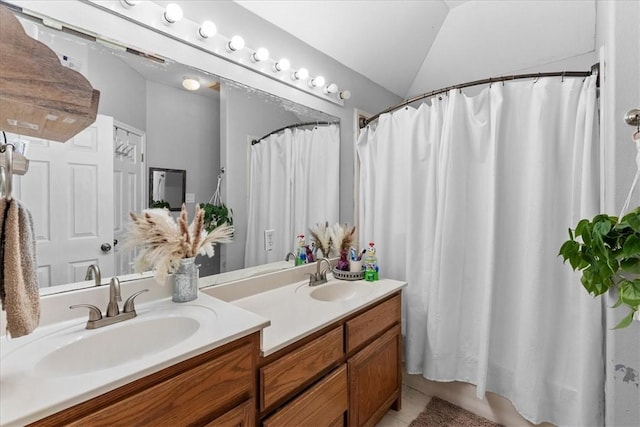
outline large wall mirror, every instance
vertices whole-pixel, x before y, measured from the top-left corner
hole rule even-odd
[[[81,136],[64,144],[15,135],[9,137],[26,149],[25,156],[31,159],[30,171],[22,177],[14,177],[17,197],[25,200],[34,215],[38,246],[38,260],[48,260],[39,269],[40,284],[44,294],[70,288],[67,284],[75,282],[74,288],[93,285],[84,279],[87,266],[98,262],[105,278],[114,275],[133,280],[133,254],[126,255],[119,246],[127,231],[128,211],[139,211],[151,206],[162,173],[171,174],[180,169],[175,181],[185,184],[176,195],[176,204],[184,195],[191,218],[197,204],[210,202],[220,180],[224,202],[233,210],[236,231],[234,243],[217,248],[214,258],[198,257],[202,276],[215,275],[282,261],[295,244],[295,234],[304,232],[318,221],[337,221],[339,205],[338,168],[331,177],[312,168],[299,168],[295,171],[298,182],[304,182],[304,193],[316,198],[298,195],[298,199],[333,206],[331,216],[310,204],[296,220],[277,222],[293,213],[293,206],[281,202],[282,187],[269,177],[270,172],[282,171],[282,161],[295,153],[312,163],[321,149],[303,144],[321,133],[332,133],[339,142],[338,118],[331,115],[217,76],[214,70],[200,70],[129,48],[127,39],[102,44],[75,32],[49,28],[36,19],[15,12],[27,33],[52,48],[66,65],[83,73],[100,93],[99,119],[88,136]],[[49,167],[49,150],[86,150],[94,137],[108,141],[108,149],[96,155],[105,165],[81,169],[89,181],[79,181],[74,189],[85,197],[81,202],[69,206],[87,206],[88,215],[74,213],[76,220],[69,220],[69,211],[57,212],[64,205],[56,194],[65,191],[66,184],[52,189],[51,180],[56,172]],[[56,269],[49,264],[51,256],[60,253],[78,254],[75,258],[62,260]],[[274,230],[277,244],[268,250],[264,243],[264,229]],[[185,76],[200,82],[199,91],[187,91],[181,85]],[[57,239],[51,238],[59,229],[55,221],[72,225]],[[260,211],[268,211],[271,219],[256,223]],[[169,191],[171,175],[165,175],[165,197],[170,198]],[[332,162],[339,163],[339,149],[331,149]],[[300,144],[290,144],[293,133],[300,133]],[[269,152],[272,162],[264,162],[262,151]],[[252,201],[249,194],[270,194]],[[290,129],[261,138],[284,126]],[[93,240],[87,238],[106,230],[106,234]],[[95,175],[93,170],[106,170],[107,175]],[[52,175],[43,180],[43,170],[48,169]],[[79,23],[70,23],[75,29],[83,30]],[[263,140],[258,144],[251,145],[252,140]],[[169,201],[171,211],[178,208]]]

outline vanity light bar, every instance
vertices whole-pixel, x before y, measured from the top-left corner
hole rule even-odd
[[[263,47],[249,53],[249,61],[242,61],[242,55],[238,56],[238,51],[242,51],[246,46],[242,36],[236,35],[229,39],[218,33],[216,25],[207,19],[200,24],[184,18],[183,10],[177,3],[169,3],[165,8],[153,2],[142,2],[138,0],[118,0],[111,2],[100,2],[92,0],[89,3],[106,11],[122,15],[149,28],[157,30],[184,43],[193,44],[188,34],[177,34],[184,31],[186,23],[193,24],[196,41],[201,44],[198,48],[202,49],[204,44],[208,45],[203,49],[216,56],[221,57],[258,72],[267,75],[267,73],[261,64],[270,63],[270,71],[275,74],[288,71],[291,65],[288,59],[271,60],[267,49]],[[324,77],[319,76],[309,79],[309,72],[305,67],[301,67],[290,74],[291,80],[287,81],[281,77],[276,79],[306,92],[334,102],[340,105],[351,96],[349,91],[338,91],[338,86],[334,83],[326,85]],[[173,30],[166,30],[152,24],[158,20],[149,18],[153,13],[152,8],[160,11],[165,27],[170,26]],[[222,38],[224,49],[218,49],[219,41],[210,41],[215,38]],[[97,3],[114,3],[119,6],[104,7]],[[180,29],[175,24],[181,20]]]

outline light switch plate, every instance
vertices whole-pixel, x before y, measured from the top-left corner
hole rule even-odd
[[[188,203],[195,203],[195,193],[186,193],[185,196],[185,202]]]

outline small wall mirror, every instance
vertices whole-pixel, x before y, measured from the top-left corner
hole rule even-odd
[[[166,208],[172,211],[180,211],[182,205],[185,201],[186,175],[186,170],[159,168],[149,167],[149,208]]]

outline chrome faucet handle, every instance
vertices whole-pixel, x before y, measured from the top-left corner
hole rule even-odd
[[[99,308],[93,305],[89,304],[78,304],[76,305],[72,305],[68,308],[72,309],[84,307],[89,308],[89,321],[94,321],[102,319],[102,314]]]
[[[129,297],[127,299],[124,304],[123,312],[126,313],[135,312],[134,299],[139,295],[145,292],[149,292],[149,289],[143,289],[133,294]]]
[[[110,282],[110,295],[106,316],[109,317],[117,316],[120,312],[118,304],[119,301],[122,301],[121,296],[120,283],[118,278],[114,276]]]

